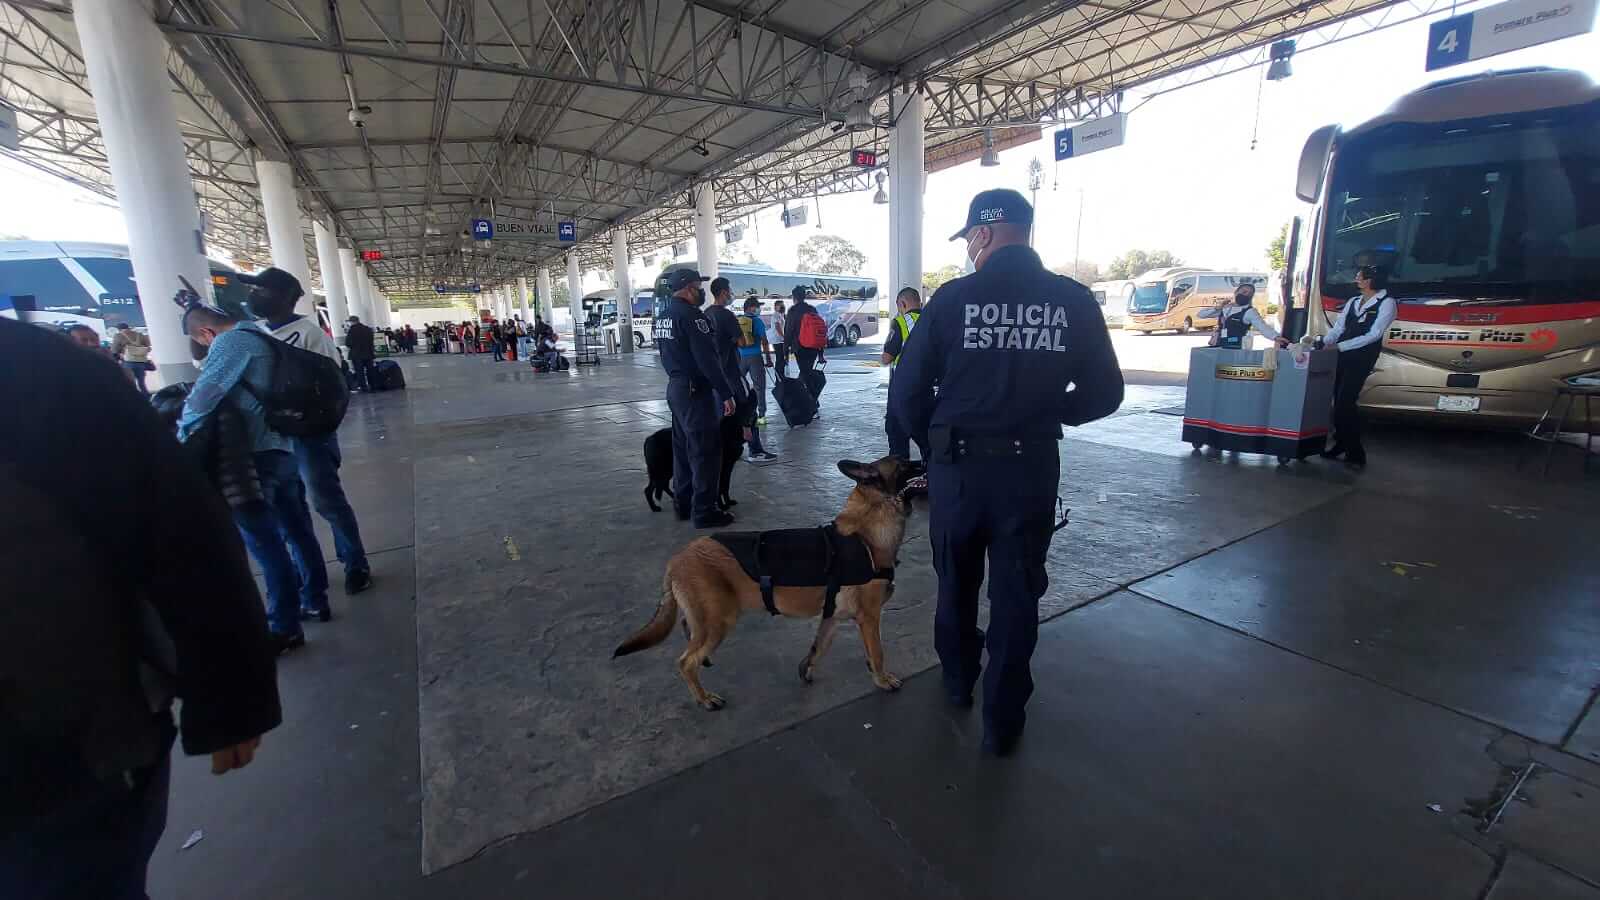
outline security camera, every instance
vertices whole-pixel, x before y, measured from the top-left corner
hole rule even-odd
[[[364,105],[350,108],[347,113],[350,122],[354,127],[361,128],[365,128],[365,116],[371,113],[372,110],[370,106]]]

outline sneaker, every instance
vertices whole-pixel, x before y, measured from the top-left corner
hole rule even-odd
[[[331,608],[327,608],[320,610],[301,608],[299,612],[300,621],[317,621],[323,623],[330,622],[333,618]]]
[[[770,452],[764,451],[760,453],[752,453],[747,457],[747,461],[753,464],[769,463],[778,459],[777,455]]]
[[[756,418],[756,425],[759,427],[766,427],[767,423],[767,418],[763,415]]]
[[[733,515],[727,512],[717,511],[702,519],[694,522],[694,526],[699,529],[720,528],[731,526],[736,521]]]
[[[269,639],[274,649],[275,655],[281,656],[305,646],[306,640],[303,632],[298,632],[291,634],[282,634],[275,632],[269,632]]]
[[[354,595],[366,590],[372,586],[373,580],[369,571],[362,569],[347,571],[345,582],[345,594]]]

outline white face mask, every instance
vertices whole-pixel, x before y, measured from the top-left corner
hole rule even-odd
[[[974,274],[977,270],[972,246],[969,241],[964,255],[963,276]],[[976,252],[981,253],[981,249]]]

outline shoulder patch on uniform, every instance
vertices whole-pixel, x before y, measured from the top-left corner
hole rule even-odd
[[[709,322],[705,318],[700,318],[695,321],[696,326],[702,333],[709,334],[710,330]]]

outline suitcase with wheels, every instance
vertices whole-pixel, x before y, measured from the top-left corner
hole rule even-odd
[[[776,375],[772,390],[773,395],[791,429],[809,424],[816,416],[818,409],[817,401],[811,390],[798,379],[785,376],[780,373]]]
[[[373,364],[378,390],[403,390],[406,386],[403,371],[397,362],[390,360],[379,360]]]

